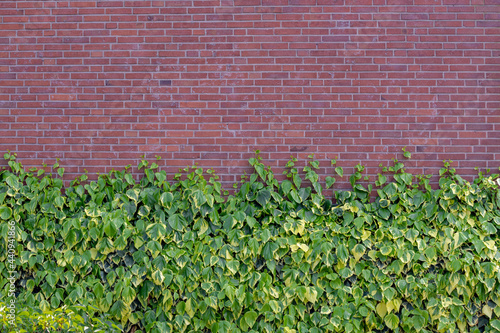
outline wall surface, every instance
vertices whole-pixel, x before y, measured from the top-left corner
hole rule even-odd
[[[203,1],[2,1],[0,5],[0,152],[15,151],[26,166],[52,164],[59,157],[70,178],[79,173],[120,169],[129,164],[136,165],[143,154],[152,161],[156,155],[163,157],[159,165],[170,173],[192,163],[215,168],[226,182],[236,181],[244,170],[249,170],[247,160],[258,148],[269,165],[283,166],[291,155],[305,159],[311,153],[321,160],[322,172],[333,173],[328,160],[338,156],[340,165],[351,167],[360,162],[368,166],[367,174],[377,174],[380,162],[388,166],[392,157],[402,158],[401,148],[406,146],[414,157],[408,164],[413,172],[436,173],[444,159],[451,159],[462,175],[476,174],[472,167],[497,168],[500,164],[500,0],[227,0]]]

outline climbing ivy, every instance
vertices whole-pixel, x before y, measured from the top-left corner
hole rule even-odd
[[[47,310],[43,311],[36,307],[25,306],[16,314],[13,323],[11,320],[11,314],[7,304],[0,302],[0,327],[2,332],[9,333],[115,333],[122,332],[121,327],[107,319],[105,315],[94,317],[88,314],[96,311],[91,307],[86,308],[81,306],[65,306],[52,310]]]
[[[15,224],[17,281],[16,292],[18,307],[35,306],[44,311],[65,306],[91,306],[121,323],[127,332],[310,332],[500,332],[500,262],[498,229],[500,225],[500,195],[498,175],[481,174],[472,182],[465,181],[447,162],[440,173],[439,188],[432,189],[428,176],[407,173],[402,162],[395,160],[393,165],[383,168],[373,187],[362,183],[364,167],[359,164],[350,178],[352,191],[330,191],[336,180],[333,174],[324,178],[318,175],[319,163],[311,157],[304,168],[298,168],[296,158],[287,162],[284,180],[279,181],[258,155],[249,161],[255,172],[244,177],[232,195],[225,191],[212,170],[185,168],[170,181],[157,164],[141,161],[144,177],[138,182],[125,170],[99,175],[97,181],[88,182],[86,175],[79,177],[68,187],[63,186],[64,169],[56,163],[54,176],[36,168],[25,171],[13,154],[5,154],[9,167],[0,172],[0,287],[2,299],[8,295],[10,287],[7,256],[9,225]],[[342,177],[345,171],[332,160],[335,174]]]

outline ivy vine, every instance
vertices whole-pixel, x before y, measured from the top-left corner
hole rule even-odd
[[[9,291],[7,252],[9,222],[15,222],[17,280],[16,295],[19,304],[47,311],[65,306],[93,307],[95,314],[106,314],[123,325],[125,332],[279,332],[284,333],[357,332],[500,332],[500,255],[499,251],[500,195],[498,175],[481,174],[472,182],[465,181],[447,162],[440,173],[439,188],[432,190],[428,176],[407,174],[402,162],[395,160],[393,166],[384,168],[375,183],[375,188],[362,182],[364,167],[358,164],[350,178],[352,191],[331,191],[337,176],[343,177],[343,169],[332,160],[334,174],[324,178],[318,175],[319,162],[311,158],[302,170],[296,167],[297,160],[292,158],[287,164],[286,179],[280,182],[258,156],[249,160],[255,172],[242,180],[233,194],[226,192],[212,171],[194,167],[184,169],[170,181],[157,164],[141,161],[144,177],[137,182],[127,170],[109,172],[90,182],[84,174],[67,187],[63,186],[64,169],[55,164],[56,176],[37,169],[25,170],[14,154],[6,153],[9,168],[0,171],[0,263],[0,295],[5,298]]]

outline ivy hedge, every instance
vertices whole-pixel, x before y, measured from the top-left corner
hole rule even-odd
[[[370,196],[374,188],[360,184],[364,168],[359,164],[351,177],[352,191],[332,191],[327,189],[335,183],[335,177],[320,178],[316,172],[320,164],[312,158],[300,173],[294,158],[287,163],[286,180],[279,182],[258,156],[249,160],[256,172],[244,178],[233,195],[226,192],[211,169],[186,168],[170,182],[157,165],[142,160],[138,168],[144,170],[144,177],[138,182],[125,170],[102,175],[90,183],[84,174],[64,189],[62,178],[65,169],[55,164],[56,176],[37,169],[25,171],[14,155],[5,154],[9,167],[0,172],[0,229],[3,240],[0,244],[0,287],[2,300],[9,294],[7,258],[9,223],[15,224],[17,278],[16,291],[18,306],[35,306],[43,310],[74,305],[97,308],[95,315],[106,314],[123,325],[125,332],[271,332],[293,333],[352,332],[500,332],[500,277],[499,262],[500,195],[498,175],[480,175],[471,183],[463,179],[446,163],[440,174],[439,189],[431,189],[429,177],[407,173],[402,162],[395,160],[393,166],[384,168],[375,183],[376,197]],[[336,167],[336,174],[343,176],[342,168]]]
[[[23,305],[23,308],[14,315],[10,313],[9,305],[0,301],[0,326],[2,333],[118,333],[122,332],[121,326],[109,320],[106,314],[96,317],[88,315],[96,312],[92,307],[74,306],[69,306],[65,305],[59,308],[53,310],[49,309],[43,311],[36,307]],[[15,318],[12,323],[12,318]]]

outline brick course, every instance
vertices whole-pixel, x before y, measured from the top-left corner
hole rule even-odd
[[[313,152],[322,162],[322,173],[333,173],[328,160],[338,156],[343,166],[351,167],[360,162],[368,166],[367,175],[379,172],[378,164],[389,165],[392,157],[402,158],[401,149],[405,145],[414,157],[407,165],[412,172],[437,173],[444,159],[452,159],[462,175],[475,175],[474,167],[498,168],[500,153],[500,9],[498,0],[327,0],[100,1],[0,1],[0,151],[16,151],[26,166],[39,166],[44,162],[51,164],[59,157],[70,179],[83,171],[100,172],[137,164],[142,154],[152,161],[156,155],[163,157],[159,164],[170,173],[193,163],[216,169],[225,182],[237,181],[242,171],[249,171],[247,160],[258,148],[269,165],[283,166],[291,155],[304,159]]]

